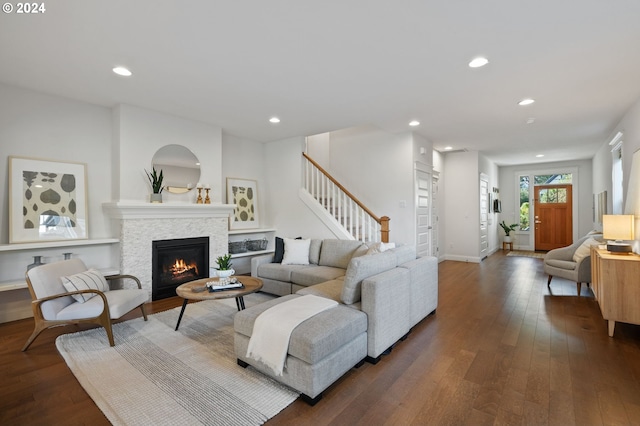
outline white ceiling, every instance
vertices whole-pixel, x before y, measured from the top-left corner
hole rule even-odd
[[[394,133],[412,130],[431,140],[439,151],[448,145],[456,149],[479,150],[501,165],[592,157],[631,105],[640,98],[640,1],[636,0],[397,0],[273,0],[269,1],[175,0],[45,1],[46,12],[36,15],[0,14],[0,82],[107,106],[126,103],[214,124],[230,134],[257,141],[272,141],[294,136],[309,135],[361,125],[374,125]],[[471,69],[466,64],[477,55],[485,55],[491,62],[481,69]],[[127,66],[135,73],[129,78],[118,77],[110,70],[117,65]],[[520,107],[516,103],[527,96],[537,100],[532,106]],[[270,124],[268,119],[274,115],[281,118],[281,124]],[[416,118],[422,124],[412,129],[407,123]],[[525,121],[534,116],[534,124]]]

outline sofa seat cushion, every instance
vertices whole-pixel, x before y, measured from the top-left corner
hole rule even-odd
[[[345,275],[345,269],[326,266],[315,266],[291,271],[291,275],[290,282],[303,286],[309,286],[321,283],[330,280],[332,280]]]
[[[263,278],[280,281],[287,282],[291,282],[291,276],[293,271],[300,270],[311,267],[307,265],[284,265],[277,263],[266,263],[259,266],[257,270],[258,274],[258,277]]]
[[[575,270],[577,263],[573,261],[562,260],[558,259],[549,259],[544,261],[549,266],[555,267],[560,269],[571,270]]]
[[[354,339],[367,330],[367,316],[362,312],[342,306],[338,306],[322,312],[303,322],[294,329],[291,335],[288,354],[313,365],[317,363]],[[253,325],[257,317],[267,309],[285,301],[300,297],[299,295],[289,295],[259,304],[239,312],[234,316],[234,328],[237,333],[250,337],[253,331]]]
[[[323,282],[312,286],[306,287],[300,290],[296,294],[304,295],[310,294],[323,297],[334,300],[340,303],[342,303],[341,297],[342,289],[344,282],[344,276],[336,279],[328,281]]]
[[[323,241],[318,264],[324,266],[329,266],[344,269],[346,269],[352,257],[364,255],[368,250],[367,246],[359,241],[351,240],[325,239]]]
[[[344,304],[352,304],[361,300],[361,284],[363,280],[369,277],[396,267],[397,259],[395,253],[391,250],[380,253],[353,258],[349,263],[345,276],[341,299]]]

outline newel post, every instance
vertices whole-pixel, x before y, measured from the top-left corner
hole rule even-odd
[[[384,216],[380,218],[380,222],[381,230],[380,228],[381,236],[381,242],[386,243],[390,242],[389,241],[389,224],[390,218],[386,216]]]

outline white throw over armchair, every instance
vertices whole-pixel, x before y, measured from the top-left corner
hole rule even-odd
[[[110,345],[114,347],[114,342],[111,324],[111,319],[117,319],[140,306],[145,322],[147,318],[144,304],[148,299],[148,292],[142,289],[140,281],[132,275],[116,275],[105,277],[96,269],[88,269],[82,261],[76,258],[43,265],[27,271],[26,279],[31,296],[35,325],[34,330],[21,351],[26,351],[37,336],[45,329],[60,325],[86,323],[95,323],[105,328]],[[108,282],[117,279],[131,279],[137,284],[136,288],[127,288],[110,290]]]

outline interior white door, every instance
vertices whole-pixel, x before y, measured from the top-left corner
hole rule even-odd
[[[489,244],[488,239],[488,176],[482,173],[480,175],[480,239],[480,258],[483,258],[487,256]]]
[[[419,170],[415,170],[415,177],[416,207],[416,251],[419,256],[428,256],[433,255],[433,250],[432,246],[433,242],[432,236],[433,232],[432,219],[432,199],[431,195],[432,179],[432,174]]]
[[[439,175],[437,172],[433,172],[432,175],[431,198],[431,244],[431,255],[437,257],[439,256],[439,225],[438,202],[438,185]]]

